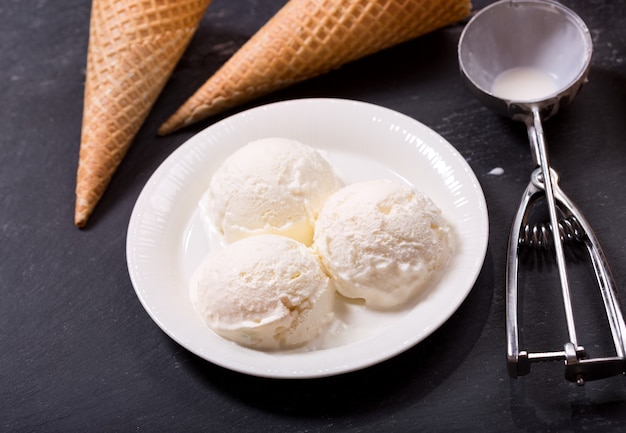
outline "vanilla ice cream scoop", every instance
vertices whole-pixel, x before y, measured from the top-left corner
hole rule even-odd
[[[317,220],[313,246],[318,252],[327,271],[335,281],[338,292],[349,298],[363,298],[367,306],[377,308],[387,308],[400,306],[423,289],[448,263],[454,250],[454,244],[452,230],[433,201],[424,194],[398,182],[385,179],[355,183],[342,188],[328,198]]]
[[[220,250],[210,253],[194,274],[190,284],[190,299],[206,324],[219,335],[245,346],[265,350],[286,349],[304,344],[317,336],[332,319],[335,297],[335,291],[328,276],[323,271],[319,258],[311,249],[292,239],[280,235],[265,234],[245,238],[231,244]]]
[[[201,203],[204,215],[224,238],[226,244],[248,236],[266,233],[272,233],[287,236],[309,245],[312,243],[313,227],[319,211],[327,197],[341,187],[341,183],[328,161],[315,149],[297,141],[280,138],[267,138],[248,143],[227,158],[213,176],[208,190]]]

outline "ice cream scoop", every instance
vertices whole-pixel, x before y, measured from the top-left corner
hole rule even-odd
[[[269,233],[287,236],[308,245],[312,244],[313,227],[318,214],[326,198],[341,187],[341,183],[329,162],[315,149],[298,141],[281,138],[265,138],[249,143],[229,156],[212,177],[208,190],[201,203],[204,217],[223,237],[226,244],[248,236]]]
[[[551,168],[543,127],[543,123],[572,101],[586,81],[591,68],[593,45],[591,32],[582,19],[572,10],[554,0],[500,0],[484,8],[473,16],[460,36],[458,50],[461,73],[469,87],[486,106],[517,121],[525,122],[535,167],[528,185],[523,194],[510,231],[507,254],[506,323],[508,373],[513,379],[529,373],[533,362],[559,361],[565,363],[565,378],[581,386],[586,382],[625,373],[626,347],[626,322],[620,306],[619,296],[606,257],[590,224],[579,209],[561,189],[557,172]],[[520,346],[522,328],[518,326],[522,298],[519,276],[530,256],[520,249],[530,247],[549,248],[557,266],[568,337],[561,350],[539,351]],[[568,275],[568,260],[564,244],[573,239],[587,250],[606,311],[606,317],[612,336],[615,356],[591,356],[579,339],[571,297],[580,284]],[[550,222],[534,224],[530,215],[537,215],[536,205],[544,205]],[[543,76],[551,83],[546,88]],[[584,255],[576,255],[578,263]]]
[[[333,317],[335,291],[329,278],[324,272],[318,257],[311,249],[292,239],[283,236],[267,234],[242,239],[210,254],[195,272],[190,285],[190,299],[206,324],[218,334],[242,345],[258,349],[269,350],[286,349],[304,344],[317,336]]]
[[[320,254],[323,265],[336,284],[338,292],[349,298],[363,298],[368,307],[387,308],[400,306],[423,289],[447,264],[454,250],[453,232],[435,203],[426,195],[404,184],[385,179],[352,183],[329,197],[321,211],[316,226],[313,248]]]

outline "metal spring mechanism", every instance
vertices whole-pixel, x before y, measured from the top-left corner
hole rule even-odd
[[[518,245],[534,248],[548,249],[553,246],[554,242],[551,224],[549,223],[525,224],[521,229],[518,240]],[[570,216],[559,220],[558,224],[559,236],[562,242],[580,242],[584,241],[585,236],[583,228],[574,216]]]

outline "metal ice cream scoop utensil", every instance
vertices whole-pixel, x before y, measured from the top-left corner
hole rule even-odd
[[[484,104],[499,113],[526,124],[533,158],[536,165],[515,217],[508,242],[506,304],[507,358],[509,375],[515,377],[528,374],[533,362],[557,360],[564,361],[566,379],[582,385],[586,381],[608,377],[626,372],[625,325],[613,279],[599,243],[591,227],[580,211],[560,189],[558,175],[550,166],[541,122],[556,114],[560,107],[572,101],[587,78],[592,54],[592,41],[586,25],[573,11],[552,0],[502,0],[489,5],[475,14],[466,26],[460,38],[458,51],[461,73],[470,88]],[[530,246],[552,249],[557,265],[568,335],[562,349],[548,352],[521,350],[518,320],[518,277],[520,262],[520,249]],[[578,340],[563,244],[570,240],[583,243],[588,253],[603,300],[615,350],[615,356],[591,358]],[[540,197],[544,201],[549,213],[549,224],[533,225],[529,222],[531,210]]]

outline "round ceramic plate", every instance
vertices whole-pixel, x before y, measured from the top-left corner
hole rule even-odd
[[[329,376],[364,368],[392,357],[415,345],[433,332],[453,314],[472,289],[484,261],[488,237],[488,219],[485,199],[478,181],[463,157],[439,135],[414,119],[388,109],[361,102],[333,99],[303,99],[276,103],[255,108],[235,115],[210,126],[190,139],[168,157],[152,176],[140,195],[131,216],[127,240],[127,262],[132,283],[144,308],[161,329],[185,348],[208,361],[235,371],[263,377],[288,378],[307,378]],[[301,349],[281,352],[265,352],[244,348],[213,333],[200,319],[189,300],[188,287],[190,276],[206,254],[213,248],[203,227],[198,204],[214,172],[224,159],[237,149],[251,141],[267,137],[282,137],[298,140],[320,150],[336,166],[346,182],[380,178],[388,178],[407,183],[429,195],[455,229],[456,252],[444,276],[418,300],[398,311],[376,312],[356,303],[340,302],[332,336]]]

